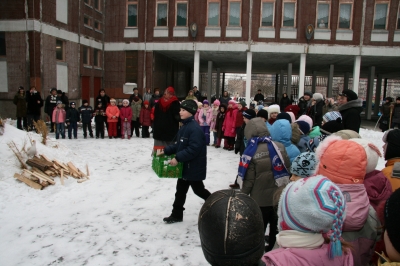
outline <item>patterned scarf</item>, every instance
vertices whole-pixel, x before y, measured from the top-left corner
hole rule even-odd
[[[239,165],[238,171],[238,175],[244,180],[247,170],[248,166],[256,151],[259,143],[263,143],[267,144],[272,167],[272,172],[275,180],[275,184],[279,187],[288,184],[290,175],[285,166],[283,162],[283,158],[280,152],[278,147],[274,144],[270,137],[253,137],[248,141],[247,146],[241,158]]]

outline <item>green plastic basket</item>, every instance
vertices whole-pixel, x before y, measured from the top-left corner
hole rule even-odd
[[[152,168],[159,178],[182,178],[182,174],[183,164],[179,162],[178,165],[174,166],[169,165],[169,161],[175,157],[174,155],[165,155],[157,156],[156,153],[153,157],[152,164]]]

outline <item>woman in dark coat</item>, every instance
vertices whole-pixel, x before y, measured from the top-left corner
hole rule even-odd
[[[224,137],[224,131],[222,130],[225,118],[227,107],[225,104],[221,104],[219,107],[219,111],[216,119],[216,123],[215,128],[217,132],[217,142],[215,146],[215,148],[220,148],[221,142]],[[227,142],[226,145],[224,146],[227,146]]]
[[[291,105],[292,101],[291,100],[288,96],[287,93],[283,93],[283,95],[280,101],[280,111],[283,112],[284,112],[284,111],[287,106]]]
[[[27,108],[27,122],[28,130],[33,130],[34,128],[33,121],[37,122],[40,118],[41,114],[41,109],[43,106],[43,100],[41,97],[40,93],[37,92],[35,86],[32,86],[29,91],[28,90],[26,94]]]
[[[20,86],[17,93],[14,97],[13,103],[16,105],[17,128],[21,130],[27,128],[27,105],[25,93],[24,88]],[[21,121],[23,121],[23,125],[21,125]]]

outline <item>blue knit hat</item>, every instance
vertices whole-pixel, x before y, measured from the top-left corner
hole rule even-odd
[[[290,172],[300,177],[305,178],[313,175],[315,172],[317,164],[317,160],[316,156],[314,152],[304,152],[300,154],[293,160],[293,161],[291,165]]]
[[[342,234],[342,229],[346,214],[346,202],[344,197],[339,188],[332,181],[321,175],[305,178],[288,184],[282,193],[279,203],[278,210],[278,221],[279,231],[288,230],[294,230],[306,233],[327,233],[331,230],[328,254],[329,259],[337,256],[341,256],[342,252],[340,239]]]
[[[340,112],[336,111],[330,111],[332,112],[328,112],[323,116],[323,120],[325,123],[330,121],[337,120],[337,118],[341,118],[342,120],[342,116]]]
[[[294,123],[298,124],[299,128],[301,132],[301,133],[305,135],[309,133],[310,129],[311,129],[309,124],[308,123],[304,121],[299,121],[299,120]]]

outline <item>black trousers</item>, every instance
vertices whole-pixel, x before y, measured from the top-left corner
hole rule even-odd
[[[40,118],[40,115],[38,115],[28,114],[27,117],[27,122],[28,130],[33,130],[34,126],[33,121],[37,122]]]
[[[182,206],[184,206],[186,199],[186,197],[189,187],[192,187],[193,192],[198,196],[203,199],[206,200],[211,194],[205,187],[203,183],[203,181],[189,181],[181,179],[178,179],[177,181],[175,197],[175,202],[174,200],[173,207],[172,216],[176,218],[182,219],[183,217],[183,211],[186,209]]]
[[[87,130],[89,130],[89,133],[92,138],[93,136],[93,132],[91,127],[91,123],[82,123],[83,130],[84,136],[85,137],[87,137]]]
[[[27,117],[17,117],[17,128],[21,130],[26,129],[27,127]],[[21,123],[22,121],[22,125]]]
[[[150,137],[149,130],[149,126],[142,126],[142,138],[146,138]]]
[[[133,131],[135,131],[136,138],[137,137],[141,136],[140,135],[140,122],[138,120],[134,121],[132,119],[131,124],[131,136],[133,136]]]
[[[264,225],[264,233],[266,229],[268,224],[270,225],[269,240],[269,245],[266,251],[271,251],[274,246],[276,241],[277,229],[278,218],[277,215],[277,208],[274,208],[274,206],[268,206],[264,207],[260,207],[262,214]]]
[[[99,137],[104,138],[104,122],[102,121],[98,121],[100,122],[95,122],[95,129],[96,137]]]

